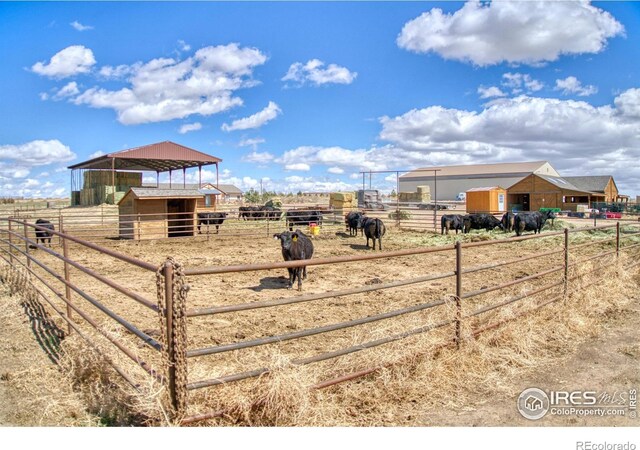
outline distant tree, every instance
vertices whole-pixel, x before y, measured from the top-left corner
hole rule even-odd
[[[253,188],[250,188],[249,190],[245,192],[244,196],[244,200],[247,202],[252,203],[260,203],[261,199],[261,197],[260,193]]]
[[[395,189],[393,189],[390,194],[390,197],[393,198],[397,197],[397,193],[396,193]]]
[[[302,191],[298,191],[296,195],[300,197],[301,196],[303,195]]]

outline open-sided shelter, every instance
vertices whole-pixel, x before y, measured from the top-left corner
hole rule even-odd
[[[201,168],[208,165],[216,165],[216,186],[218,182],[218,165],[222,160],[218,158],[170,141],[157,143],[111,153],[94,158],[68,167],[71,171],[71,188],[72,192],[71,205],[94,205],[104,203],[117,204],[131,187],[140,187],[142,183],[142,171],[156,171],[158,186],[160,173],[169,172],[170,187],[172,184],[171,176],[173,171],[182,170],[183,174],[183,188],[187,169],[197,167],[199,171],[199,179],[201,184]]]

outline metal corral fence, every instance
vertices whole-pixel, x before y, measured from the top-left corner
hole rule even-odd
[[[0,242],[0,257],[15,269],[26,274],[32,287],[68,325],[68,333],[76,332],[102,353],[104,346],[95,344],[96,337],[101,336],[145,372],[167,387],[174,415],[183,425],[222,416],[228,411],[214,411],[189,415],[189,396],[196,391],[268,374],[267,363],[221,375],[191,379],[186,373],[208,373],[196,370],[207,359],[228,352],[237,352],[317,336],[324,337],[333,332],[374,324],[426,311],[437,313],[437,320],[387,335],[293,359],[295,365],[307,365],[335,359],[436,330],[447,333],[439,346],[460,346],[464,338],[461,332],[463,324],[471,324],[474,336],[514,318],[495,321],[477,319],[508,304],[520,302],[527,307],[521,315],[567,297],[571,292],[586,286],[575,282],[580,278],[589,277],[587,286],[601,281],[597,274],[601,267],[579,272],[580,266],[598,261],[610,263],[620,254],[640,247],[638,224],[616,224],[489,241],[462,243],[437,247],[427,247],[298,261],[210,267],[186,267],[171,258],[160,264],[151,264],[66,233],[53,232],[62,245],[55,249],[37,243],[31,237],[39,227],[25,220],[4,218]],[[424,275],[309,294],[296,293],[265,300],[247,301],[228,292],[231,303],[210,304],[211,287],[201,287],[203,278],[216,283],[227,274],[249,274],[306,266],[359,266],[376,261],[392,266],[406,257],[421,258],[427,255],[442,255],[443,261],[434,270],[425,265]],[[254,311],[264,314],[287,305],[304,305],[305,309],[329,307],[328,298],[348,302],[360,293],[369,295],[410,286],[414,293],[419,285],[446,282],[442,289],[427,289],[424,296],[407,296],[409,304],[381,303],[379,312],[288,332],[272,333],[268,320],[257,320],[262,327],[260,337],[248,338],[234,315]],[[235,342],[220,342],[209,334],[193,339],[205,319],[226,315],[235,328]],[[505,251],[501,260],[486,261],[487,246],[497,250],[506,245],[531,240],[548,240],[552,250],[534,253]],[[109,267],[110,277],[87,267],[87,250],[111,259],[117,267]],[[533,273],[516,273],[506,282],[490,284],[501,271],[526,261],[536,262]],[[311,388],[320,389],[375,372],[384,366],[378,365],[323,381]],[[136,387],[135,377],[120,366],[104,351],[105,358],[123,378]],[[140,324],[145,316],[161,325],[157,339]],[[537,283],[524,292],[511,289],[529,282]],[[127,331],[127,340],[114,333],[113,326]],[[107,289],[120,300],[105,300]],[[82,262],[73,257],[74,250],[83,255]],[[499,292],[506,296],[495,302]],[[106,316],[112,325],[104,325]]]
[[[456,203],[451,202],[445,203],[416,205],[412,203],[393,203],[385,204],[387,210],[374,210],[362,209],[365,215],[382,219],[386,223],[402,229],[424,231],[441,231],[441,220],[443,215],[463,215],[467,214],[464,203]],[[561,220],[568,220],[581,226],[595,225],[614,222],[610,219],[604,219],[602,215],[587,214],[583,218],[567,216],[563,214],[556,217]],[[640,214],[634,211],[624,212],[621,219],[614,219],[623,223],[630,222],[639,222]],[[496,218],[500,219],[504,213],[500,212],[491,212]]]
[[[12,218],[21,219],[33,224],[38,219],[49,220],[57,230],[61,230],[76,237],[92,241],[104,239],[131,239],[140,240],[171,239],[201,235],[209,239],[215,236],[263,236],[282,231],[288,226],[287,213],[291,217],[304,216],[313,211],[321,212],[321,221],[317,225],[322,231],[344,231],[344,214],[342,210],[332,210],[325,207],[285,207],[276,215],[271,212],[254,213],[248,217],[243,217],[242,212],[237,208],[220,209],[214,212],[223,212],[227,215],[219,226],[205,223],[198,227],[198,218],[192,213],[179,213],[119,214],[118,209],[111,206],[99,206],[88,208],[46,209],[17,211]],[[307,222],[292,226],[307,230]],[[197,212],[208,213],[214,210],[203,210]],[[0,227],[6,227],[6,223],[0,223]]]

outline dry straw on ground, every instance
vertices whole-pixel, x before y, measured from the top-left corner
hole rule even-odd
[[[636,271],[624,270],[630,259],[622,254],[617,262],[571,283],[572,294],[568,298],[526,313],[535,306],[562,293],[561,287],[486,314],[481,320],[471,319],[463,321],[462,335],[465,339],[460,349],[441,346],[452,341],[453,325],[333,360],[306,366],[295,365],[290,352],[284,352],[285,343],[244,351],[241,363],[249,368],[269,367],[268,375],[190,393],[188,415],[220,410],[220,417],[200,425],[305,426],[340,426],[411,425],[420,424],[420,412],[432,409],[464,409],[481,393],[513,393],[513,378],[535,368],[545,367],[568,354],[583,340],[598,333],[603,326],[616,320],[634,299],[638,283]],[[136,376],[137,390],[125,386],[110,366],[87,347],[80,337],[73,335],[62,342],[60,364],[70,385],[83,394],[91,412],[108,419],[114,424],[141,424],[164,425],[168,423],[161,399],[165,397],[164,389],[144,375]],[[353,345],[455,317],[455,309],[449,301],[438,315],[411,315],[391,321],[378,322],[375,326],[358,328],[343,337],[341,342]],[[381,368],[364,378],[319,390],[309,388],[327,379],[371,367]],[[215,375],[202,366],[190,367],[190,379],[204,379]],[[514,319],[475,338],[472,331],[484,325]],[[133,363],[121,356],[114,356],[114,362],[131,373],[136,373]],[[2,274],[5,285],[24,287],[24,280]],[[525,291],[519,289],[484,301],[497,303]],[[485,305],[481,301],[464,304],[465,314]],[[238,365],[237,356],[232,352],[223,356],[230,366]],[[594,266],[585,263],[580,269],[581,274],[589,272]],[[581,291],[580,284],[594,282],[596,276],[599,281]]]

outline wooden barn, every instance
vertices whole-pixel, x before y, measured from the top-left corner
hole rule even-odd
[[[197,203],[204,205],[205,194],[196,189],[167,189],[132,187],[118,203],[119,209],[119,237],[125,239],[158,239],[170,237],[193,236],[197,233]]]
[[[519,211],[536,211],[542,208],[557,208],[561,210],[576,211],[579,205],[584,205],[588,208],[593,202],[604,202],[606,197],[605,193],[593,192],[575,185],[566,178],[531,174],[519,182],[508,188],[508,201],[510,210]]]

